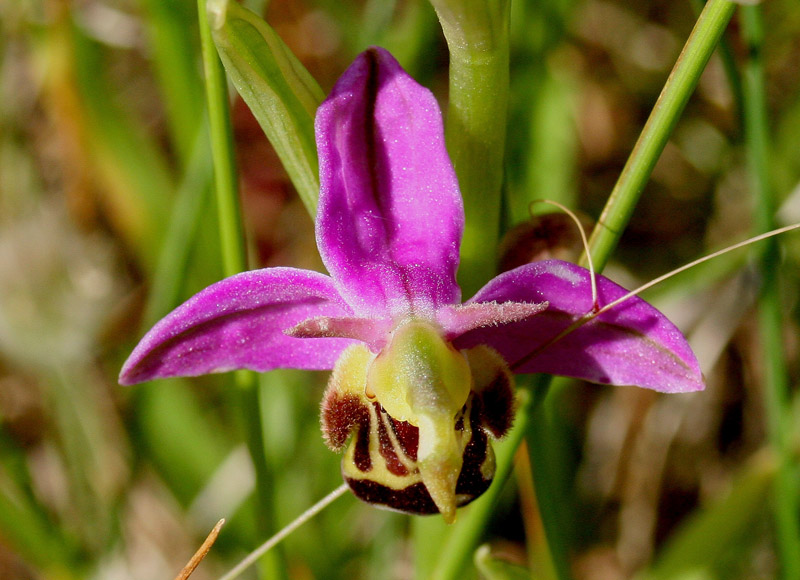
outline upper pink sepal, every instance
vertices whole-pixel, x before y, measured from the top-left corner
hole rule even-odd
[[[464,218],[462,202],[455,173],[445,147],[441,115],[435,97],[411,78],[387,51],[375,47],[361,54],[338,81],[329,97],[318,109],[316,126],[321,188],[316,226],[318,248],[341,293],[358,315],[373,317],[400,316],[410,313],[429,314],[438,306],[460,301],[460,290],[455,279]]]

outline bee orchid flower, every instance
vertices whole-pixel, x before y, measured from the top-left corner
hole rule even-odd
[[[457,509],[487,490],[495,470],[490,441],[508,432],[514,412],[513,372],[558,374],[610,385],[633,385],[669,393],[694,391],[704,388],[698,363],[682,334],[664,315],[636,296],[572,329],[575,322],[596,308],[588,270],[557,259],[528,264],[497,276],[463,304],[456,278],[465,215],[456,176],[445,148],[441,114],[433,94],[415,82],[385,50],[373,48],[358,56],[319,109],[315,120],[321,184],[316,222],[316,242],[329,275],[294,268],[269,268],[237,274],[206,288],[157,323],[135,348],[121,371],[120,383],[131,384],[154,379],[248,369],[262,372],[278,368],[333,370],[322,404],[322,429],[329,447],[344,451],[343,476],[359,499],[388,508],[416,514],[440,513],[451,523]],[[598,275],[597,300],[600,306],[627,294],[625,289]]]

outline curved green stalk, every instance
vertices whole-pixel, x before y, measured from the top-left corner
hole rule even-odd
[[[760,301],[759,321],[765,370],[764,403],[766,414],[768,440],[778,459],[778,468],[773,489],[773,506],[782,579],[800,578],[800,520],[800,510],[794,473],[796,466],[791,455],[790,436],[787,409],[789,402],[788,370],[784,358],[783,328],[779,287],[780,258],[777,240],[769,239],[761,259],[763,286]],[[772,230],[776,225],[774,217],[777,201],[769,176],[769,134],[762,49],[764,33],[760,6],[741,7],[743,35],[748,48],[748,58],[744,66],[743,81],[745,140],[750,166],[753,195],[756,202],[756,227],[759,232]]]
[[[246,269],[247,263],[243,229],[241,222],[237,172],[234,151],[226,80],[224,72],[212,40],[206,13],[205,0],[198,0],[198,10],[208,109],[214,170],[214,180],[218,212],[224,271],[227,276],[233,275]]]
[[[589,242],[594,265],[598,272],[603,269],[627,225],[647,181],[704,69],[734,12],[736,5],[728,0],[710,0],[702,12],[652,111],[650,116],[610,196]],[[559,580],[567,580],[570,576],[563,540],[563,531],[558,520],[558,510],[546,508],[552,504],[552,497],[548,497],[548,487],[553,481],[553,473],[541,440],[542,429],[547,429],[548,419],[543,406],[539,406],[530,421],[531,428],[526,436],[536,485],[542,520],[552,552],[552,558]]]
[[[674,67],[628,160],[608,200],[589,241],[590,249],[596,269],[601,271],[615,248],[632,214],[647,181],[704,69],[734,12],[736,4],[727,0],[709,0],[702,12]]]

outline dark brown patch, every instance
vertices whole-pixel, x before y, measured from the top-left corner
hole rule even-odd
[[[340,451],[344,446],[352,431],[357,428],[365,429],[368,434],[370,420],[369,409],[357,396],[349,394],[342,396],[334,389],[329,389],[325,394],[321,407],[321,427],[327,444],[333,451]]]
[[[416,462],[419,442],[419,429],[407,422],[397,421],[387,415],[400,446],[405,454],[411,461]]]
[[[440,513],[424,485],[420,482],[399,490],[395,490],[373,481],[367,479],[361,480],[345,479],[355,496],[368,503],[407,513],[419,515],[435,514]]]
[[[368,415],[368,420],[366,424],[362,424],[357,427],[357,431],[353,459],[355,467],[360,471],[365,473],[371,471],[372,467],[372,459],[370,453],[370,419]]]
[[[386,427],[386,419],[393,422],[378,403],[373,403],[375,410],[379,417],[378,426],[379,452],[384,459],[388,471],[395,475],[401,476],[408,475],[409,472],[398,456],[393,445]]]
[[[493,381],[479,392],[475,394],[474,404],[480,416],[480,424],[496,439],[504,437],[512,426],[515,408],[515,402],[513,389],[504,373],[498,372]]]

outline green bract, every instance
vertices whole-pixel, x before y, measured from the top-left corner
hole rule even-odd
[[[319,185],[314,130],[314,114],[325,95],[313,78],[270,26],[255,14],[233,2],[225,0],[213,0],[208,3],[208,12],[214,41],[230,79],[255,116],[276,151],[312,218],[316,212]]]

